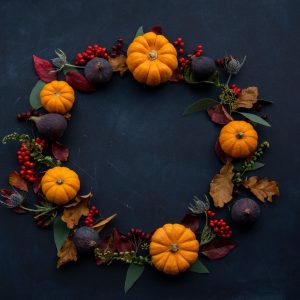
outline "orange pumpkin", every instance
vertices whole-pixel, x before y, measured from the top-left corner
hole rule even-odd
[[[64,114],[68,112],[72,107],[74,103],[75,98],[75,94],[73,89],[67,82],[63,81],[57,81],[55,80],[45,85],[40,93],[40,100],[42,105],[48,112],[55,113]]]
[[[223,127],[220,133],[219,138],[219,142],[222,149],[226,154],[234,158],[244,158],[250,155],[256,150],[258,142],[258,135],[256,131],[250,123],[243,121],[231,121]]]
[[[158,35],[152,32],[149,32],[145,34],[136,37],[129,47],[127,53],[127,64],[129,69],[133,74],[134,78],[141,83],[146,83],[147,85],[154,86],[167,81],[172,77],[173,72],[177,67],[178,63],[177,58],[177,53],[175,47],[162,35]]]
[[[151,239],[150,246],[149,250],[152,257],[152,261],[154,266],[159,270],[164,272],[168,274],[175,275],[181,272],[185,271],[194,263],[195,263],[198,257],[199,245],[195,235],[192,230],[180,224],[166,224],[162,227],[157,229],[154,233]]]
[[[80,181],[78,175],[72,170],[66,167],[57,166],[46,171],[41,181],[41,187],[44,194],[47,200],[52,203],[59,205],[63,205],[67,203],[71,200],[75,198],[80,187]]]

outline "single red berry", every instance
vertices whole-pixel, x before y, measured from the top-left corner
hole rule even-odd
[[[182,42],[182,38],[180,37],[178,37],[177,40],[179,43]]]
[[[182,48],[184,46],[184,42],[180,42],[179,46],[180,45]]]

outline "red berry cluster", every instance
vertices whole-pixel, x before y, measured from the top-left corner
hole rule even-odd
[[[20,172],[20,176],[24,179],[30,182],[34,182],[36,180],[34,168],[35,164],[31,156],[31,153],[27,148],[25,143],[22,143],[20,148],[17,152],[17,157],[18,161],[21,166]],[[42,150],[43,149],[45,145],[45,141],[40,139],[41,138],[36,138],[35,141],[36,144],[41,146]]]
[[[223,66],[224,64],[224,59],[219,58],[218,57],[215,61],[216,64],[220,66]]]
[[[183,57],[182,57],[178,59],[179,65],[178,64],[178,69],[181,71],[183,71],[187,64],[188,65],[190,62],[190,60]]]
[[[216,220],[218,219],[211,219],[209,222],[209,226],[212,227],[212,228],[217,235],[222,237],[223,238],[229,238],[231,237],[233,232],[232,231],[229,225],[223,220],[225,219]],[[215,215],[215,213],[209,210],[207,213],[210,218],[214,217]]]
[[[116,42],[112,47],[111,55],[109,55],[113,58],[114,58],[119,55],[123,53],[124,51],[123,52],[123,47],[124,43],[122,38],[118,38]]]
[[[89,227],[92,227],[94,222],[95,221],[93,217],[96,215],[99,215],[99,210],[95,207],[97,206],[92,206],[89,211],[87,218],[85,220],[85,225]]]
[[[177,40],[176,39],[173,43],[173,45],[179,48],[178,51],[179,54],[183,55],[184,53],[184,42],[182,38],[180,37],[178,37]]]
[[[203,53],[203,46],[200,44],[199,44],[191,57],[192,58],[201,56]]]
[[[41,116],[42,114],[37,111],[38,110],[33,109],[31,110],[30,111],[17,114],[17,116],[16,116],[18,120],[23,121],[28,120],[30,117],[35,116]]]
[[[143,240],[149,240],[151,237],[151,235],[144,232],[140,229],[137,229],[131,228],[130,232],[127,233],[127,237],[131,239],[133,238],[133,237],[142,239]]]
[[[85,51],[80,53],[77,53],[75,60],[75,65],[85,65],[87,62],[95,57],[101,57],[105,59],[109,59],[108,58],[107,48],[101,47],[100,45],[96,44],[94,45],[89,45]]]
[[[239,95],[241,92],[241,88],[239,88],[236,84],[232,84],[229,86],[232,91],[237,95]]]

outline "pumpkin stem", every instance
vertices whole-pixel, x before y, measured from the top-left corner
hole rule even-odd
[[[148,54],[149,61],[150,59],[151,61],[156,59],[157,57],[158,56],[156,51],[155,50],[151,50]]]
[[[236,135],[237,140],[238,139],[242,139],[244,135],[244,133],[242,132],[238,132]]]
[[[64,180],[62,179],[58,179],[57,178],[56,183],[59,185],[63,184]]]
[[[169,250],[173,253],[177,252],[179,249],[176,243],[172,243],[170,246],[170,249]]]

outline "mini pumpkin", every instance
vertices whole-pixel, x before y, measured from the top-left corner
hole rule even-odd
[[[80,187],[80,181],[78,175],[72,170],[66,167],[57,166],[46,171],[41,181],[41,185],[42,191],[49,202],[59,205],[63,205],[67,203],[71,200],[75,198]]]
[[[146,83],[147,85],[154,86],[167,81],[172,77],[173,72],[177,67],[178,63],[177,58],[177,52],[174,46],[162,35],[158,35],[152,32],[145,33],[147,34],[136,37],[127,50],[127,64],[129,69],[133,74],[134,78],[141,83]]]
[[[226,154],[234,158],[244,158],[250,155],[256,150],[258,141],[258,135],[256,131],[250,123],[243,121],[231,121],[223,127],[220,133],[219,138],[219,142],[222,149]]]
[[[150,246],[149,250],[152,257],[152,261],[154,266],[159,270],[164,272],[168,274],[175,275],[182,272],[186,271],[193,263],[195,263],[198,257],[199,245],[195,235],[192,230],[180,224],[166,224],[162,227],[157,229],[154,233],[151,239]]]
[[[48,112],[55,113],[64,114],[68,112],[73,106],[75,98],[75,94],[73,89],[67,82],[63,81],[56,81],[56,80],[46,84],[43,88],[40,93],[40,100],[42,105]]]

